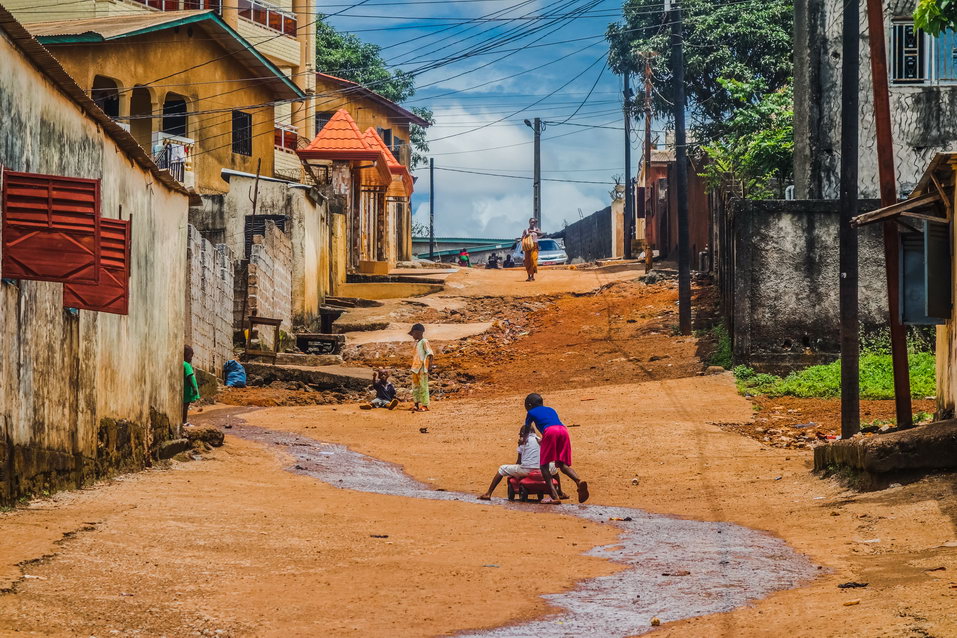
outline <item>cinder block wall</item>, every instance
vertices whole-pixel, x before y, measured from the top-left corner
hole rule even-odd
[[[282,320],[281,330],[289,332],[292,326],[292,271],[293,265],[292,244],[290,238],[271,221],[266,221],[265,234],[253,236],[249,259],[247,288],[248,300],[248,314],[278,319]]]
[[[202,237],[196,227],[188,225],[187,257],[189,268],[189,285],[186,295],[186,342],[194,348],[194,366],[218,375],[224,362],[233,356],[234,256],[225,244],[214,245]]]

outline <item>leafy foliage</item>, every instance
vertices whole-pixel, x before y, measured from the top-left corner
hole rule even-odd
[[[759,102],[764,94],[778,92],[788,85],[793,74],[792,51],[793,0],[746,0],[724,3],[707,0],[681,0],[684,22],[685,74],[689,108],[697,139],[706,143],[727,134],[725,122],[732,112],[741,107],[741,97],[728,82],[736,82],[755,91],[747,101],[751,103]],[[643,56],[647,51],[654,55],[653,63],[657,113],[670,113],[672,98],[672,73],[670,61],[670,25],[661,11],[661,0],[626,0],[623,9],[625,22],[609,26],[606,35],[610,45],[609,61],[615,72],[620,74],[625,71],[640,72],[644,65]]]
[[[786,395],[800,397],[834,398],[840,396],[840,374],[841,364],[839,360],[829,364],[810,367],[804,370],[792,373],[783,378],[775,375],[756,373],[753,369],[743,366],[735,367],[734,372],[740,391],[773,397]],[[893,369],[891,355],[875,353],[863,353],[860,358],[860,383],[861,397],[867,399],[890,399],[894,397]],[[934,353],[918,352],[909,355],[911,391],[913,397],[931,396],[936,393],[936,369]]]
[[[710,160],[706,162],[702,173],[712,190],[727,192],[742,198],[767,198],[773,196],[770,185],[776,183],[780,191],[791,178],[793,171],[792,159],[794,146],[793,131],[793,90],[788,84],[772,92],[763,91],[763,81],[757,80],[746,82],[731,79],[719,78],[718,83],[725,88],[738,105],[724,123],[724,132],[711,142],[700,147]],[[759,100],[752,99],[759,94]]]
[[[412,97],[415,93],[414,78],[402,70],[391,70],[381,54],[381,48],[377,45],[362,41],[356,34],[339,32],[320,18],[316,23],[316,67],[319,71],[358,83],[378,93],[393,102],[400,103]],[[413,124],[410,131],[412,150],[412,167],[419,166],[425,159],[429,149],[424,128]],[[432,110],[424,107],[412,107],[412,112],[434,124]]]
[[[920,0],[915,10],[914,17],[915,25],[934,36],[940,35],[944,31],[948,29],[957,29],[957,0]]]

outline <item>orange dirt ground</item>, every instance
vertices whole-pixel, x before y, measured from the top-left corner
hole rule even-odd
[[[957,637],[957,477],[942,475],[875,493],[858,493],[810,473],[811,450],[778,448],[718,427],[717,423],[750,423],[753,406],[736,392],[729,374],[698,377],[709,344],[671,334],[676,318],[674,284],[617,283],[594,295],[566,295],[553,282],[541,288],[557,298],[526,314],[521,334],[450,342],[438,361],[450,386],[429,414],[360,409],[354,404],[277,407],[253,410],[232,418],[329,441],[402,465],[408,474],[442,489],[483,492],[498,463],[511,462],[524,393],[539,389],[571,426],[576,468],[592,485],[593,501],[706,520],[727,521],[774,533],[822,567],[819,578],[802,588],[781,592],[734,612],[675,622],[665,616],[654,636],[697,637],[784,636]],[[560,515],[562,509],[529,504],[527,513],[348,492],[282,470],[291,462],[226,433],[226,445],[200,460],[123,477],[92,489],[62,494],[0,516],[0,634],[51,636],[95,635],[190,636],[430,636],[521,621],[548,610],[538,594],[574,587],[574,581],[613,571],[616,566],[581,554],[594,546],[615,542],[615,529]],[[480,294],[530,300],[530,286],[498,270],[453,274],[446,295]],[[562,270],[562,284],[579,292],[628,277]],[[221,408],[212,407],[195,420],[228,420]],[[555,551],[543,561],[536,539],[554,542]],[[865,589],[841,590],[836,585],[850,580],[869,583]]]

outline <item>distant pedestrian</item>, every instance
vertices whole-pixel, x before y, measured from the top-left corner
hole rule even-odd
[[[470,267],[470,254],[466,248],[462,248],[458,256],[459,265],[463,267]]]
[[[539,246],[538,242],[541,232],[538,228],[538,221],[534,218],[530,218],[528,227],[523,231],[521,244],[524,260],[524,266],[527,272],[527,281],[535,281],[535,275],[538,271],[538,264]]]
[[[191,364],[193,357],[193,349],[188,344],[184,348],[184,391],[182,423],[183,426],[192,426],[188,421],[188,412],[190,404],[197,401],[201,398],[194,370]]]
[[[411,411],[416,412],[428,411],[430,403],[429,388],[429,374],[433,367],[434,354],[428,342],[424,337],[425,329],[421,323],[415,323],[408,334],[415,340],[412,363],[410,370],[412,374],[412,391],[414,405]]]
[[[385,408],[392,410],[396,408],[399,402],[396,396],[396,390],[393,384],[389,380],[389,372],[384,369],[379,369],[374,372],[373,381],[373,388],[377,396],[369,402],[360,406],[361,409]]]
[[[527,412],[526,425],[532,425],[541,436],[540,463],[541,476],[549,476],[549,464],[554,462],[556,467],[576,483],[579,503],[585,503],[590,496],[587,482],[581,480],[571,467],[572,461],[571,445],[568,430],[562,423],[555,410],[544,405],[543,399],[539,394],[533,393],[527,396],[524,403]],[[559,495],[552,483],[547,482],[552,496],[542,501],[543,504],[560,504]]]
[[[511,268],[515,266],[513,259],[511,254],[507,254],[504,260],[502,268]]]

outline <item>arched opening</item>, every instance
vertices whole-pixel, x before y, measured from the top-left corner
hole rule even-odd
[[[163,105],[162,132],[171,135],[182,137],[186,137],[188,132],[188,115],[186,97],[171,92],[166,95]]]
[[[153,112],[153,104],[149,89],[137,86],[131,91],[130,114],[130,132],[140,145],[148,151],[152,152]]]
[[[91,93],[91,97],[96,104],[109,116],[114,118],[119,116],[119,88],[117,82],[109,78],[97,75],[93,80],[93,84]]]

